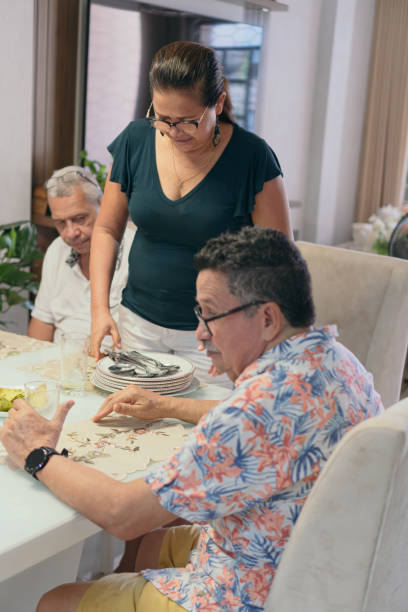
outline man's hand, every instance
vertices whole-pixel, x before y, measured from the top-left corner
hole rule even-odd
[[[72,400],[63,403],[59,405],[52,419],[47,419],[39,414],[23,399],[18,399],[13,402],[13,408],[11,408],[3,425],[0,429],[0,440],[6,449],[13,462],[19,467],[24,468],[25,460],[29,453],[34,449],[43,446],[56,447],[66,416],[68,412],[74,403]]]
[[[93,421],[97,422],[112,412],[112,411],[144,420],[154,420],[166,418],[178,419],[189,423],[196,424],[202,416],[218,403],[218,400],[202,400],[191,398],[185,398],[174,396],[164,396],[142,388],[135,385],[131,385],[126,388],[116,392],[109,396],[103,403],[94,417]]]
[[[103,355],[100,351],[101,344],[104,337],[108,335],[112,337],[114,344],[117,349],[121,349],[121,338],[116,324],[111,315],[109,310],[102,310],[92,314],[92,316],[90,350],[90,354],[97,359],[101,358]]]
[[[113,411],[122,414],[146,420],[153,420],[163,418],[169,415],[165,408],[166,404],[170,399],[153,392],[134,385],[130,385],[124,389],[116,392],[109,396],[103,403],[92,420],[96,422],[109,414]]]

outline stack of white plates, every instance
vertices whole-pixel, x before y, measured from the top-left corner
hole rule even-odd
[[[168,375],[152,377],[135,376],[128,373],[114,373],[109,368],[116,363],[109,357],[105,357],[98,361],[96,367],[95,371],[90,378],[91,382],[97,387],[103,390],[111,393],[124,388],[131,384],[135,384],[146,389],[162,394],[175,395],[177,394],[188,393],[195,390],[199,387],[199,380],[193,377],[194,371],[194,365],[186,359],[172,354],[166,353],[143,351],[143,355],[150,357],[166,365],[178,366],[177,371]]]

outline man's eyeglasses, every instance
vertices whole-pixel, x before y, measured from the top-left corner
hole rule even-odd
[[[97,183],[93,180],[84,172],[77,170],[71,170],[73,171],[68,171],[64,174],[51,177],[45,184],[46,189],[52,186],[52,184],[58,181],[61,181],[66,183],[70,183],[74,181],[78,176],[92,184],[94,187],[98,188]]]
[[[176,128],[181,131],[187,133],[194,134],[198,128],[205,114],[208,109],[208,105],[204,110],[201,116],[197,121],[193,120],[187,120],[172,122],[152,116],[150,114],[153,105],[153,101],[151,103],[145,117],[151,126],[159,130],[164,133],[168,133],[172,127]]]
[[[208,325],[209,322],[222,318],[237,312],[241,311],[250,307],[266,303],[266,301],[254,300],[250,302],[239,306],[219,314],[204,318],[202,314],[201,306],[197,305],[194,309],[194,312],[199,322],[205,326],[206,330],[211,337],[213,335]]]

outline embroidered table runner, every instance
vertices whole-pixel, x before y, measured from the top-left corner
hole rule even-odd
[[[116,479],[121,480],[138,471],[145,470],[151,462],[164,460],[173,455],[186,441],[188,437],[188,431],[182,425],[164,421],[145,422],[131,417],[107,417],[97,424],[89,420],[64,425],[57,449],[67,448],[71,459],[93,467]],[[10,467],[16,469],[7,460],[7,453],[0,443],[0,463],[9,463]]]
[[[145,422],[131,417],[121,416],[113,416],[96,423],[89,420],[65,425],[57,449],[67,448],[71,459],[94,467],[116,479],[122,480],[128,475],[146,468],[151,461],[160,461],[168,458],[184,445],[188,437],[188,432],[182,425],[164,421]]]
[[[36,363],[31,363],[19,366],[19,370],[30,372],[36,377],[38,376],[59,381],[60,379],[60,359],[52,359]],[[97,393],[102,396],[107,396],[106,392],[99,391],[90,381],[89,378],[94,371],[96,366],[96,359],[88,355],[86,391]]]
[[[3,359],[9,356],[16,355],[25,352],[30,352],[46,348],[52,347],[53,343],[42,341],[26,336],[0,330],[0,359]]]
[[[90,420],[65,424],[57,449],[67,448],[72,459],[94,467],[121,481],[129,475],[141,470],[145,470],[149,463],[166,459],[176,452],[188,439],[188,427],[184,428],[182,424],[166,421],[145,422],[131,417],[113,415],[106,417],[98,424]],[[26,352],[34,351],[55,346],[51,343],[0,330],[0,359]],[[43,361],[19,365],[17,368],[45,378],[59,380],[60,359],[52,359]],[[106,397],[106,393],[98,390],[88,381],[86,390]],[[96,361],[89,356],[88,363],[88,377],[95,370]],[[0,443],[0,463],[8,463],[5,448]]]

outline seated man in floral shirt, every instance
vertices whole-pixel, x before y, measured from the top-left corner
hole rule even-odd
[[[374,390],[371,377],[355,357],[335,339],[335,327],[313,328],[314,312],[309,273],[297,247],[282,234],[270,229],[246,228],[233,235],[226,234],[212,240],[196,255],[198,338],[204,345],[217,369],[224,369],[236,384],[231,394],[201,417],[183,448],[166,462],[154,465],[145,477],[128,483],[118,482],[93,469],[56,454],[39,466],[36,475],[55,495],[116,536],[125,539],[141,536],[137,562],[138,573],[113,574],[93,583],[63,585],[47,593],[39,602],[38,611],[187,610],[262,610],[283,551],[311,487],[339,439],[357,423],[382,411],[381,399]],[[47,423],[23,401],[18,399],[1,429],[0,438],[14,462],[23,467],[27,456],[38,446],[55,447],[70,402],[61,405],[54,419]],[[179,517],[193,524],[148,532]]]

